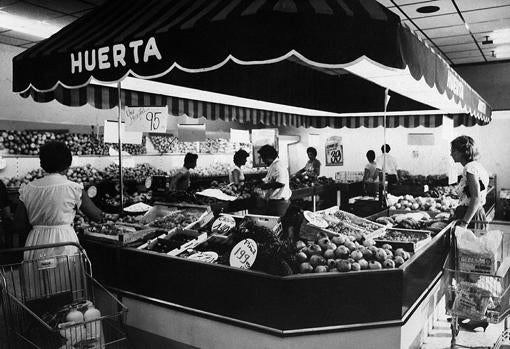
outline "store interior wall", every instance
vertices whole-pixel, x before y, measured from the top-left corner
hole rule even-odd
[[[427,128],[421,127],[410,129],[400,127],[387,130],[386,139],[392,148],[391,153],[397,160],[401,168],[409,171],[413,174],[438,174],[447,173],[452,166],[459,170],[459,166],[454,166],[449,154],[449,142],[458,135],[465,134],[473,136],[479,145],[481,161],[491,172],[499,174],[499,186],[510,188],[510,165],[505,154],[509,154],[510,146],[507,137],[510,126],[510,111],[494,112],[493,120],[488,126],[462,127],[454,128],[452,120],[445,118],[442,126],[437,128]],[[37,103],[30,99],[25,99],[12,92],[12,58],[23,50],[16,47],[0,44],[0,129],[23,129],[64,128],[74,132],[88,132],[92,126],[101,126],[105,120],[115,120],[117,116],[117,109],[99,110],[88,105],[81,107],[66,107],[57,102]],[[322,175],[334,178],[336,171],[362,171],[367,161],[365,155],[370,148],[380,155],[380,148],[383,143],[383,128],[334,129],[326,128],[322,129],[288,128],[283,127],[278,130],[281,135],[301,137],[298,144],[288,138],[281,142],[279,149],[292,174],[303,167],[307,161],[306,148],[311,145],[317,148],[322,167]],[[217,121],[170,116],[168,122],[170,132],[176,131],[177,123],[206,123],[208,137],[229,138],[230,127],[246,129],[265,127],[261,125],[242,125]],[[510,93],[510,81],[503,85],[503,77],[493,88],[489,88],[496,77],[495,68],[510,69],[510,64],[491,65],[488,81],[478,82],[480,95],[494,94],[497,98]],[[341,136],[344,149],[344,162],[342,166],[325,166],[325,142],[329,136]],[[434,145],[408,145],[408,133],[433,134]],[[461,71],[481,80],[482,74],[471,72],[472,68]],[[172,166],[182,162],[179,158],[171,161]],[[225,162],[230,161],[230,156],[225,156]],[[169,162],[164,161],[165,167],[169,166]],[[494,89],[502,90],[496,93]],[[204,165],[210,162],[204,160]]]

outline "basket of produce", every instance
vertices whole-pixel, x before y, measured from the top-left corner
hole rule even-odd
[[[138,224],[134,224],[114,222],[110,222],[103,224],[99,224],[94,222],[90,222],[88,227],[83,230],[86,237],[91,239],[118,245],[126,245],[140,240],[152,238],[158,234],[158,228],[153,228]]]
[[[150,226],[165,229],[169,231],[177,227],[191,229],[197,226],[204,226],[214,217],[209,206],[203,206],[187,204],[185,205],[178,204],[166,205],[160,205],[158,204],[154,206],[142,217],[141,222]]]
[[[426,230],[433,233],[437,233],[444,229],[450,222],[450,213],[445,213],[418,211],[389,210],[370,216],[369,218],[380,224],[383,224],[389,227],[414,230]]]
[[[373,239],[376,241],[377,246],[383,246],[386,244],[390,244],[396,248],[401,248],[406,251],[414,253],[431,241],[431,237],[430,232],[417,230],[398,229],[388,228],[383,234]]]

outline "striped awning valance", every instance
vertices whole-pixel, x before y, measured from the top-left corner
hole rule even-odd
[[[242,124],[289,127],[322,128],[326,127],[337,128],[374,128],[383,126],[383,116],[351,116],[339,117],[302,115],[223,104],[135,91],[127,90],[121,90],[121,104],[129,106],[168,106],[169,114],[177,116],[184,115],[195,118],[203,117],[212,120],[218,120],[228,122],[238,122]],[[21,95],[26,98],[31,97],[36,101],[42,103],[54,100],[68,106],[81,106],[89,104],[99,109],[111,109],[117,106],[118,100],[118,94],[117,89],[104,86],[88,85],[78,89],[69,89],[59,88],[49,92],[38,92],[31,90]],[[407,128],[413,128],[421,126],[429,128],[442,126],[444,114],[426,114],[424,115],[388,115],[386,126],[390,128],[402,127]],[[455,127],[462,125],[469,126],[475,125],[474,119],[466,115],[447,115],[453,118]]]

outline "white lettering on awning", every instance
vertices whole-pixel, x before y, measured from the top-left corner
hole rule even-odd
[[[451,90],[453,94],[459,97],[463,97],[464,95],[464,86],[461,80],[457,77],[450,71],[448,71],[447,86],[447,88]]]
[[[154,37],[150,37],[146,42],[139,40],[132,41],[127,44],[116,44],[112,46],[107,46],[96,49],[87,50],[75,52],[70,54],[71,64],[71,74],[81,73],[83,70],[92,71],[98,69],[102,70],[111,68],[113,63],[113,67],[126,66],[126,60],[130,60],[137,64],[140,62],[142,48],[143,50],[143,63],[147,63],[152,59],[162,60],[162,56],[160,52]],[[126,47],[131,48],[126,50]]]

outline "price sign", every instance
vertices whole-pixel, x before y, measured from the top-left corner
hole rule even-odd
[[[211,228],[212,233],[217,234],[223,235],[224,234],[228,234],[236,225],[235,219],[233,217],[223,215],[225,216],[220,216],[213,224]]]
[[[257,245],[255,241],[251,239],[244,239],[234,246],[231,252],[229,261],[231,266],[236,267],[243,269],[250,269],[255,261],[257,254]]]
[[[341,137],[334,136],[327,139],[325,146],[326,158],[326,166],[343,166],[343,146],[341,143]]]
[[[97,190],[96,186],[93,185],[91,186],[87,189],[87,195],[91,198],[95,198],[97,194]]]
[[[168,112],[166,107],[126,107],[124,111],[125,115],[126,129],[128,131],[148,132],[157,133],[165,133],[167,129],[167,124]]]

